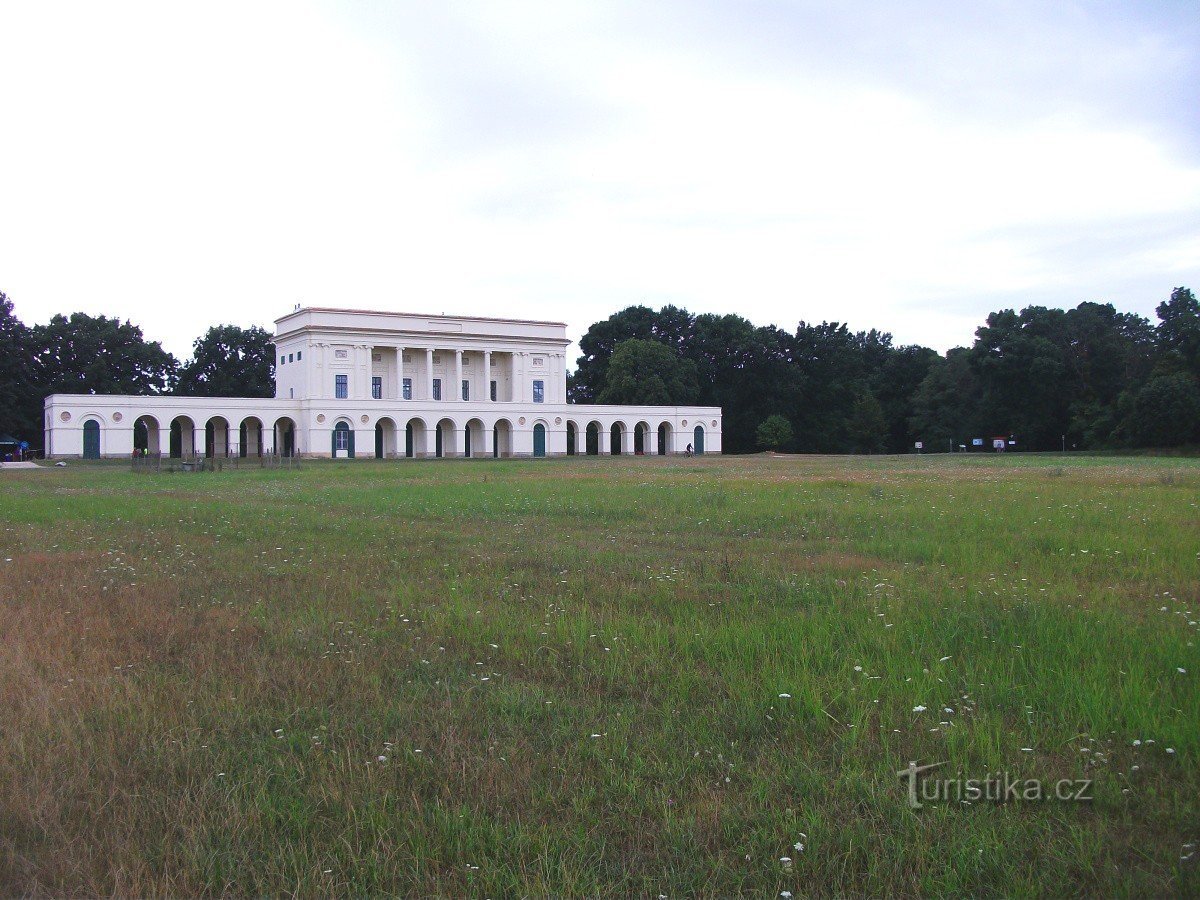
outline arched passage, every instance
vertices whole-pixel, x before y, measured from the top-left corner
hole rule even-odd
[[[546,426],[540,422],[535,424],[533,434],[533,456],[537,458],[541,458],[546,456]]]
[[[482,421],[477,418],[473,418],[467,422],[464,431],[464,457],[481,457],[485,455],[484,425]]]
[[[586,426],[585,439],[585,455],[599,455],[603,430],[599,422],[593,421]]]
[[[174,458],[189,458],[195,456],[195,426],[193,420],[187,416],[178,416],[171,421],[169,428],[169,457]]]
[[[379,459],[392,458],[396,455],[396,437],[397,427],[395,422],[389,417],[385,417],[378,420],[375,427],[375,458]]]
[[[456,430],[455,423],[446,417],[438,422],[435,433],[435,455],[438,458],[457,456],[456,437]]]
[[[657,433],[658,444],[657,445],[657,451],[658,455],[666,455],[670,444],[672,430],[670,424],[664,421],[658,426]]]
[[[229,444],[229,425],[227,420],[220,416],[214,416],[208,420],[205,426],[205,456],[210,458],[228,456]]]
[[[704,445],[705,433],[703,426],[697,425],[694,429],[693,452],[697,455],[702,455],[705,451]]]
[[[493,428],[493,456],[499,458],[512,456],[512,424],[506,419],[498,419]]]
[[[405,450],[405,455],[410,458],[424,458],[427,454],[427,428],[425,422],[419,418],[413,418],[406,423]]]
[[[134,442],[133,446],[135,450],[146,456],[157,457],[161,455],[160,440],[160,426],[155,416],[143,415],[134,422],[133,430]]]
[[[287,416],[277,419],[273,427],[275,441],[274,448],[277,455],[285,457],[291,457],[297,455],[295,422]]]
[[[261,457],[263,453],[263,425],[260,419],[252,416],[245,419],[239,424],[239,456],[244,457]]]
[[[634,434],[634,451],[635,455],[644,455],[649,451],[648,442],[649,444],[650,427],[648,423],[644,422],[639,422],[635,425]]]
[[[101,453],[101,433],[99,420],[90,417],[83,423],[83,459],[100,459]]]
[[[354,439],[355,435],[348,422],[343,420],[336,423],[332,431],[332,456],[336,459],[353,459],[355,455]]]
[[[611,426],[610,433],[610,453],[613,455],[619,455],[622,453],[625,428],[623,422],[616,422]]]

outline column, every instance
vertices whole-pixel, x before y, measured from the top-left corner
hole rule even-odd
[[[454,399],[461,402],[462,398],[462,391],[461,386],[462,382],[463,360],[463,351],[460,349],[455,349],[455,370],[454,393]]]
[[[426,349],[426,386],[425,399],[429,400],[433,399],[433,349]]]
[[[404,349],[401,345],[396,348],[396,381],[394,389],[394,398],[397,400],[403,400],[403,382],[404,374],[403,367]]]
[[[491,351],[486,349],[483,353],[483,380],[482,389],[484,393],[482,400],[489,403],[491,399]],[[487,455],[491,455],[490,447]],[[492,440],[489,433],[488,441]]]

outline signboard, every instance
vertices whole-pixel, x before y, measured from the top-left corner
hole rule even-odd
[[[1006,446],[1006,439],[1002,438],[994,438],[992,442],[993,449],[998,450],[1004,450]]]
[[[919,450],[923,449],[923,443],[922,441],[918,441],[916,442],[915,443],[915,449]]]
[[[972,438],[972,446],[983,446],[984,442],[982,438]]]

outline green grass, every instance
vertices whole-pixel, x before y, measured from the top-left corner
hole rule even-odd
[[[65,894],[731,895],[750,894],[1197,895],[1200,840],[1200,626],[1200,461],[1185,458],[975,457],[580,459],[513,462],[308,463],[301,469],[147,476],[103,464],[0,474],[0,893]],[[1094,778],[1093,802],[930,803],[911,810],[897,772],[911,760],[946,763],[940,777]]]

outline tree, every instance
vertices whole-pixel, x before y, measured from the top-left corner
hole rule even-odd
[[[607,368],[604,386],[597,399],[598,403],[615,404],[680,405],[695,402],[697,391],[695,367],[691,361],[679,357],[664,344],[654,341],[634,338],[617,344]]]
[[[569,396],[572,402],[587,403],[596,402],[605,387],[609,364],[618,345],[632,338],[653,339],[658,314],[647,307],[638,305],[629,307],[614,314],[605,321],[593,324],[580,341],[581,356],[577,359],[577,371],[571,380]]]
[[[234,325],[213,326],[193,343],[193,356],[180,368],[176,393],[191,396],[273,397],[275,350],[271,334],[261,327],[255,326],[244,329]]]
[[[760,446],[770,450],[777,451],[792,442],[794,435],[793,427],[786,417],[779,414],[773,414],[763,421],[759,426],[756,432],[757,441]]]
[[[1200,303],[1190,289],[1179,287],[1173,291],[1169,300],[1159,305],[1156,310],[1160,322],[1156,331],[1156,338],[1164,369],[1188,372],[1200,377]]]
[[[1200,439],[1200,385],[1194,377],[1186,373],[1155,376],[1136,393],[1126,425],[1128,433],[1135,445],[1145,447],[1174,447]]]
[[[981,391],[978,379],[970,363],[970,351],[965,348],[954,348],[947,353],[945,358],[936,361],[918,387],[912,398],[913,413],[909,421],[910,433],[914,439],[923,441],[928,449],[940,450],[953,449],[956,444],[969,443],[970,437],[979,436],[978,413]]]
[[[58,313],[47,325],[30,328],[31,343],[34,349],[38,388],[43,395],[53,393],[158,394],[169,392],[173,384],[178,364],[172,355],[163,350],[159,342],[146,342],[140,328],[127,321],[74,313],[68,318]]]
[[[40,400],[33,384],[35,372],[28,328],[13,314],[13,304],[4,293],[0,291],[0,433],[6,433],[40,446],[42,434]]]
[[[887,439],[886,424],[881,406],[876,398],[868,391],[863,390],[853,401],[847,425],[847,435],[850,441],[850,451],[860,453],[871,453],[880,452],[884,447]]]

